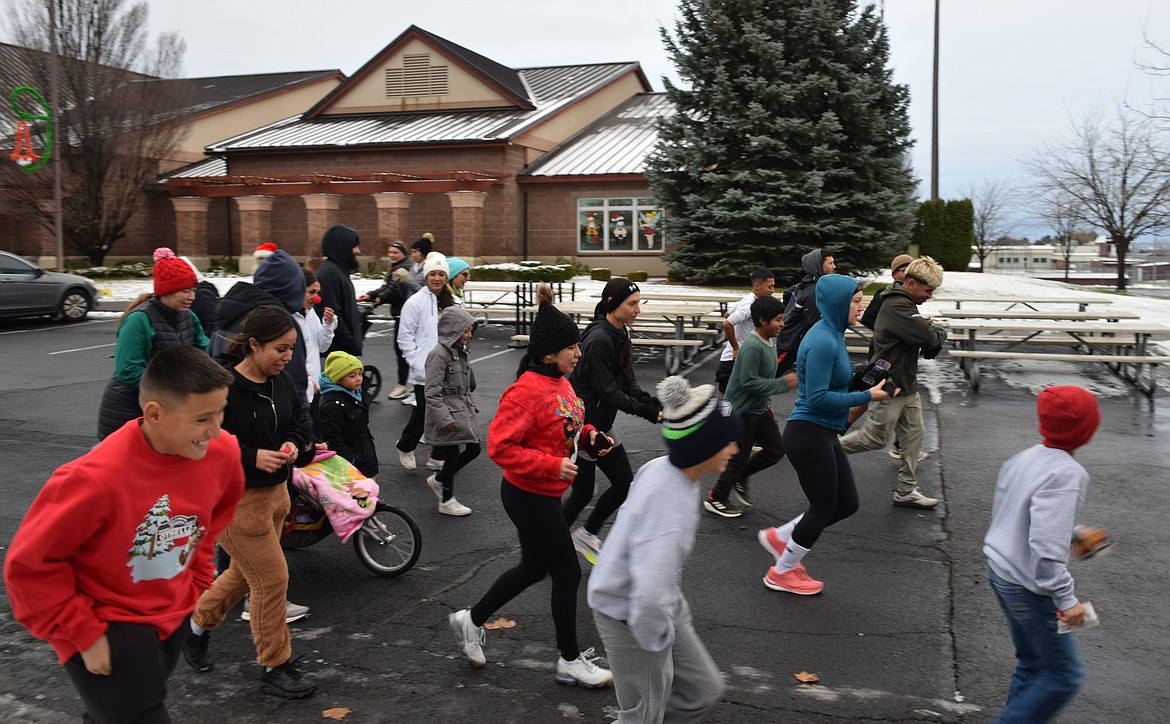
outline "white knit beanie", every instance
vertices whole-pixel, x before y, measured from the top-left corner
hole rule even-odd
[[[424,279],[427,274],[433,271],[440,271],[449,276],[449,269],[445,255],[432,251],[425,258],[423,264],[423,273]]]

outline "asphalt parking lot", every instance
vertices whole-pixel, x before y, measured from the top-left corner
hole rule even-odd
[[[804,509],[792,468],[785,460],[755,480],[756,505],[740,520],[705,515],[683,585],[701,635],[727,679],[727,695],[710,722],[980,722],[990,720],[1002,702],[1013,663],[1006,627],[983,578],[982,536],[986,528],[996,472],[1006,458],[1035,441],[1034,392],[1013,382],[1011,370],[987,377],[978,396],[969,392],[946,357],[926,371],[929,458],[919,468],[923,489],[947,501],[932,513],[890,506],[896,463],[879,450],[851,457],[862,498],[860,513],[828,531],[805,563],[827,589],[817,597],[803,598],[767,590],[760,580],[771,560],[756,544],[755,533]],[[392,445],[410,411],[383,398],[372,409],[372,428],[381,451],[383,496],[411,511],[424,532],[420,565],[400,579],[379,579],[360,565],[351,547],[329,540],[289,554],[291,599],[312,607],[312,616],[292,625],[294,654],[321,687],[312,699],[289,702],[260,694],[247,624],[231,617],[212,639],[217,669],[199,675],[181,663],[171,681],[171,713],[177,722],[321,722],[323,709],[345,707],[348,722],[519,722],[605,721],[614,719],[614,693],[560,686],[552,678],[555,655],[546,584],[537,585],[499,612],[518,626],[487,635],[485,670],[466,667],[446,626],[446,614],[476,600],[517,555],[515,533],[498,501],[499,470],[484,456],[459,475],[457,497],[475,511],[467,519],[439,516],[422,471],[403,471]],[[1170,646],[1160,618],[1170,581],[1170,548],[1167,446],[1170,424],[1165,392],[1151,401],[1090,366],[1062,366],[1060,384],[1080,376],[1102,395],[1103,425],[1094,442],[1078,455],[1093,477],[1082,518],[1110,528],[1117,543],[1111,556],[1075,566],[1079,593],[1093,600],[1104,624],[1079,636],[1087,671],[1085,686],[1059,722],[1165,722],[1170,699],[1165,687]],[[112,369],[113,319],[96,319],[71,326],[27,321],[0,324],[0,450],[7,474],[0,478],[0,546],[5,547],[40,486],[55,468],[93,445],[99,396]],[[47,644],[32,639],[11,617],[6,598],[0,598],[0,720],[24,722],[72,722],[81,715],[80,705]],[[473,348],[483,431],[501,392],[513,378],[519,353],[506,347],[509,328],[490,326],[479,332]],[[635,466],[665,452],[655,427],[635,418],[620,416],[617,423]],[[394,365],[386,325],[376,325],[364,358],[389,375]],[[582,646],[600,645],[581,590],[578,617]],[[661,377],[661,363],[646,357],[635,368],[644,388]],[[687,373],[694,383],[710,382],[715,364],[710,358]],[[806,687],[792,676],[803,671],[819,674],[820,684]],[[787,415],[792,396],[776,397],[777,417]]]

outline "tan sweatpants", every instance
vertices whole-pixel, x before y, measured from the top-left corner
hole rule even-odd
[[[860,427],[856,427],[840,438],[841,447],[848,454],[885,447],[895,435],[901,446],[900,466],[896,490],[903,495],[917,489],[916,469],[925,431],[919,392],[906,395],[899,395],[889,400],[869,403],[867,413]]]
[[[218,542],[231,557],[230,567],[217,577],[212,587],[202,594],[191,619],[199,626],[208,630],[215,630],[246,594],[250,594],[250,625],[259,665],[275,667],[284,663],[291,657],[290,633],[285,618],[288,578],[287,564],[279,542],[282,524],[290,509],[290,501],[287,486],[282,484],[268,487],[245,489],[232,522],[220,535]]]

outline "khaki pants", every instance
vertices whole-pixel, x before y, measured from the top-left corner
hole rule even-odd
[[[283,522],[291,507],[287,486],[282,484],[260,488],[246,488],[237,507],[233,521],[220,535],[218,542],[231,557],[231,564],[200,597],[192,618],[197,625],[208,630],[215,630],[229,613],[246,595],[250,593],[250,624],[259,665],[276,667],[284,663],[291,657],[290,633],[285,618],[288,577],[287,564],[279,541]]]
[[[840,438],[840,442],[845,452],[850,454],[863,451],[883,448],[896,436],[901,446],[901,458],[896,491],[903,494],[911,492],[917,488],[916,469],[924,435],[924,424],[919,393],[903,394],[889,400],[870,403],[861,425]]]

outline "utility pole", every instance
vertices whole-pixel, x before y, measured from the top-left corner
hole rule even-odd
[[[931,165],[931,200],[937,200],[939,196],[939,161],[938,157],[939,133],[939,51],[940,25],[939,21],[940,9],[940,0],[935,0],[934,5],[933,65],[932,98]]]
[[[57,37],[57,4],[59,0],[49,0],[50,42],[50,106],[49,110],[54,129],[51,153],[53,188],[53,207],[55,246],[58,273],[64,271],[63,223],[62,212],[61,169],[59,148],[60,144],[59,139],[61,135],[57,122],[59,105],[58,78],[59,61]]]

